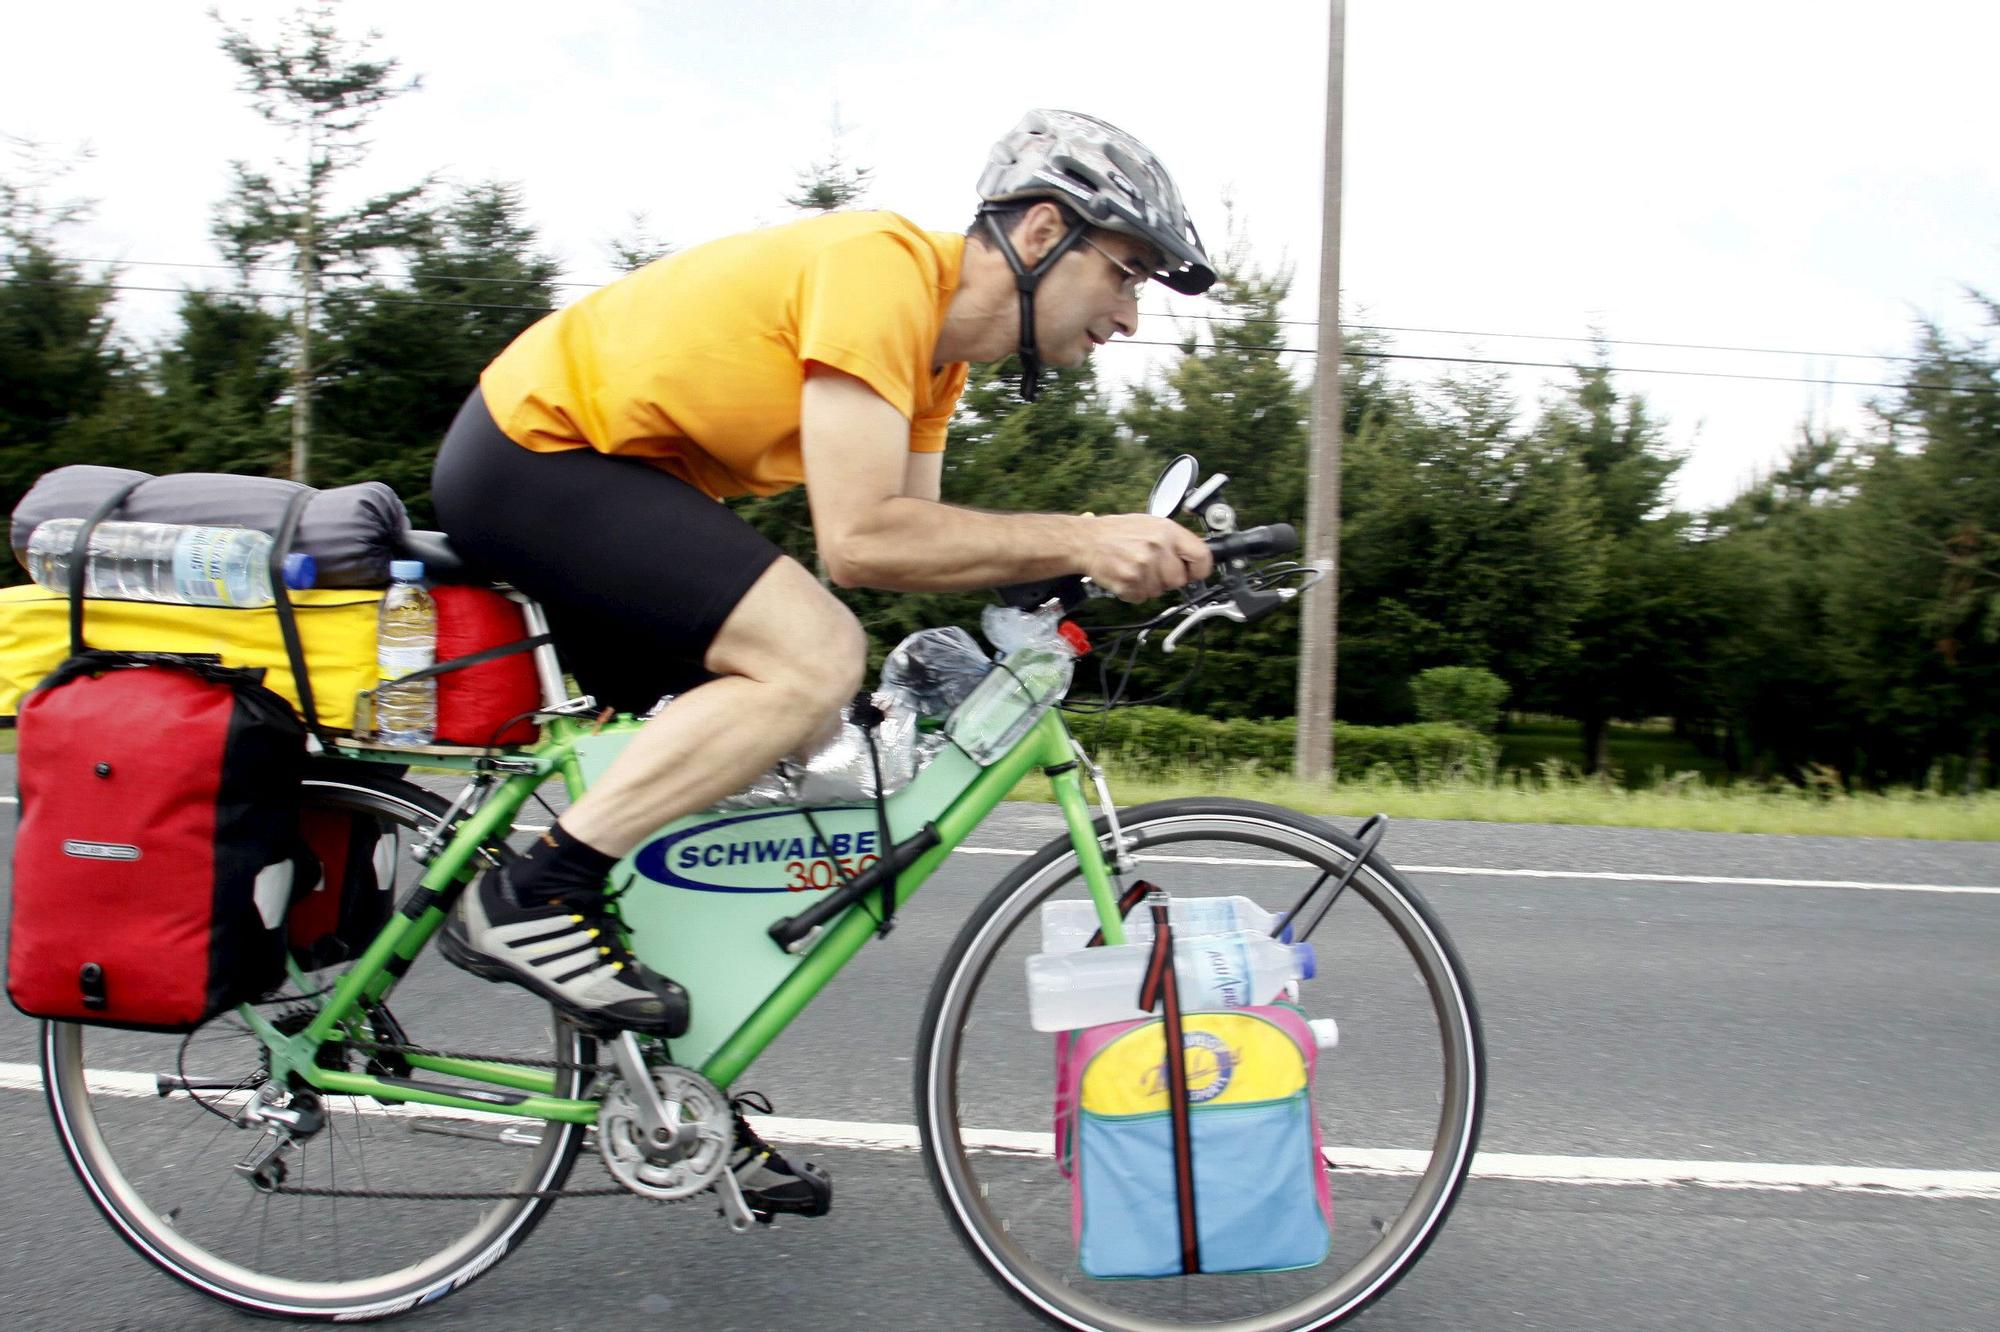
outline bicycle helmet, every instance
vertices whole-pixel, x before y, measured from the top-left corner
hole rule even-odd
[[[1213,283],[1216,274],[1174,183],[1156,157],[1134,137],[1098,118],[1062,110],[1033,109],[993,147],[977,186],[987,230],[1015,273],[1021,308],[1022,397],[1032,402],[1037,396],[1040,362],[1034,334],[1033,295],[1043,275],[1093,227],[1124,233],[1145,242],[1162,257],[1163,267],[1153,276],[1177,292],[1199,295]],[[1032,270],[1018,257],[997,215],[1018,205],[1044,199],[1062,202],[1077,218],[1061,241]]]

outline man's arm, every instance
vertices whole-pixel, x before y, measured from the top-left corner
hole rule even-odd
[[[860,380],[824,366],[810,366],[802,396],[801,433],[809,502],[820,554],[833,581],[842,586],[912,591],[966,590],[1085,572],[1125,600],[1143,600],[1207,575],[1211,564],[1206,547],[1186,528],[1144,515],[1080,516],[983,513],[915,497],[905,490],[913,457],[908,451],[909,426],[900,413]]]
[[[943,452],[922,453],[910,452],[906,458],[902,495],[906,497],[935,503],[940,499]]]

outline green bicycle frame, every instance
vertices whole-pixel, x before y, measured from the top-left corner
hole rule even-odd
[[[546,726],[543,742],[527,754],[536,769],[507,779],[458,828],[421,877],[417,890],[354,965],[341,977],[312,1023],[289,1037],[252,1008],[240,1011],[270,1049],[274,1076],[290,1076],[323,1092],[576,1123],[596,1122],[598,1101],[557,1096],[556,1075],[549,1070],[414,1051],[402,1053],[411,1068],[505,1089],[505,1097],[385,1082],[371,1074],[319,1067],[317,1049],[368,1007],[383,1002],[444,921],[456,894],[475,874],[481,847],[507,838],[515,816],[548,777],[560,774],[574,799],[584,789],[584,776],[576,744],[594,729],[573,719],[555,718]],[[1032,768],[1046,770],[1108,943],[1125,942],[1111,870],[1098,843],[1071,739],[1058,710],[1051,707],[1011,749],[980,772],[934,821],[940,842],[896,877],[896,903],[906,902]],[[718,1087],[728,1088],[864,945],[877,923],[858,903],[831,922],[796,967],[703,1063],[698,1071]],[[777,947],[761,936],[745,947]]]

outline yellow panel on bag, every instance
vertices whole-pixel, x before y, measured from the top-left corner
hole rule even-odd
[[[90,648],[217,654],[227,666],[265,668],[265,685],[301,707],[275,608],[239,609],[92,599],[85,601],[84,636]],[[377,617],[383,589],[310,589],[290,594],[321,724],[335,730],[351,729],[356,693],[377,683],[376,649]],[[0,589],[0,716],[16,716],[21,698],[70,654],[68,597],[35,585]]]
[[[1193,1105],[1222,1105],[1272,1101],[1296,1095],[1307,1086],[1306,1060],[1293,1038],[1280,1027],[1255,1015],[1204,1011],[1182,1016],[1190,1101]],[[1118,1037],[1091,1057],[1081,1080],[1082,1109],[1094,1114],[1116,1116],[1167,1112],[1169,1107],[1165,1080],[1164,1025],[1157,1020]]]

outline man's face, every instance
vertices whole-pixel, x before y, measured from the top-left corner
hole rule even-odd
[[[1129,235],[1095,230],[1069,251],[1041,281],[1035,296],[1036,339],[1043,362],[1053,367],[1074,368],[1084,364],[1093,350],[1117,334],[1130,337],[1137,331],[1138,294],[1154,270],[1155,257],[1149,248]]]

